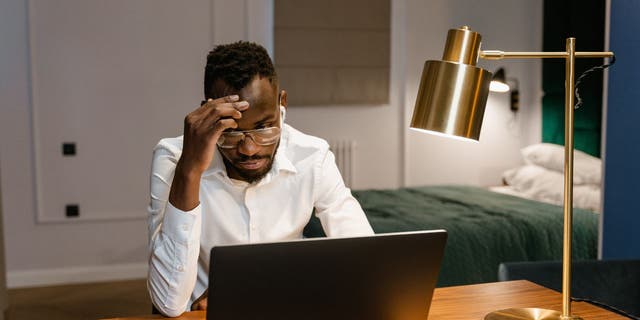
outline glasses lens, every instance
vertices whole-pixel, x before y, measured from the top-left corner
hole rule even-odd
[[[280,136],[280,128],[274,127],[268,127],[270,128],[258,129],[256,130],[240,131],[223,132],[218,141],[217,140],[217,145],[222,148],[236,148],[240,142],[244,140],[245,136],[249,136],[255,143],[261,146],[266,146],[271,145],[277,142]]]
[[[245,135],[241,132],[223,132],[217,142],[217,145],[222,148],[235,148],[238,144],[239,142],[243,140],[244,136]]]
[[[280,128],[274,127],[268,127],[270,128],[259,129],[245,133],[250,136],[256,144],[263,146],[269,145],[273,144],[277,142],[280,136]]]

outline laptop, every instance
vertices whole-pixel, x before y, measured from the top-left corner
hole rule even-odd
[[[215,246],[211,252],[207,315],[207,320],[304,320],[308,319],[339,320],[414,320],[427,318],[443,255],[447,234],[444,230],[423,231],[381,234],[365,237],[307,239],[292,241],[242,245]]]

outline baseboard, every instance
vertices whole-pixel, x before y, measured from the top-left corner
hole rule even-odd
[[[135,263],[133,264],[125,264],[77,267],[46,269],[42,269],[19,271],[9,271],[7,274],[7,288],[19,288],[71,284],[124,280],[143,279],[147,276],[148,263]]]

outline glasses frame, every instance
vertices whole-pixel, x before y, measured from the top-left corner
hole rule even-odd
[[[272,145],[278,143],[282,130],[280,127],[274,127],[271,127],[256,129],[241,131],[235,131],[223,132],[222,134],[216,143],[220,148],[225,149],[232,149],[237,148],[240,144],[244,142],[247,137],[250,137],[255,144],[263,147]],[[273,142],[265,143],[260,143],[256,140],[254,136],[256,133],[268,130],[274,130],[274,128],[277,132],[277,138]],[[234,137],[242,135],[242,137],[237,143],[232,146],[223,146],[224,136],[232,136]]]

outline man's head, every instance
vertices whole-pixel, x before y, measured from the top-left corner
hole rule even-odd
[[[264,48],[256,44],[247,42],[237,42],[230,44],[217,46],[208,55],[205,70],[204,89],[205,99],[214,99],[234,94],[239,95],[240,99],[249,102],[249,108],[243,112],[241,119],[237,120],[238,126],[234,131],[243,131],[274,127],[281,127],[280,105],[286,106],[286,94],[284,90],[278,93],[278,82],[276,73],[271,60]],[[249,136],[245,135],[244,139],[232,148],[219,148],[224,160],[228,175],[232,178],[252,182],[259,180],[271,169],[279,141],[269,145],[260,145]]]

